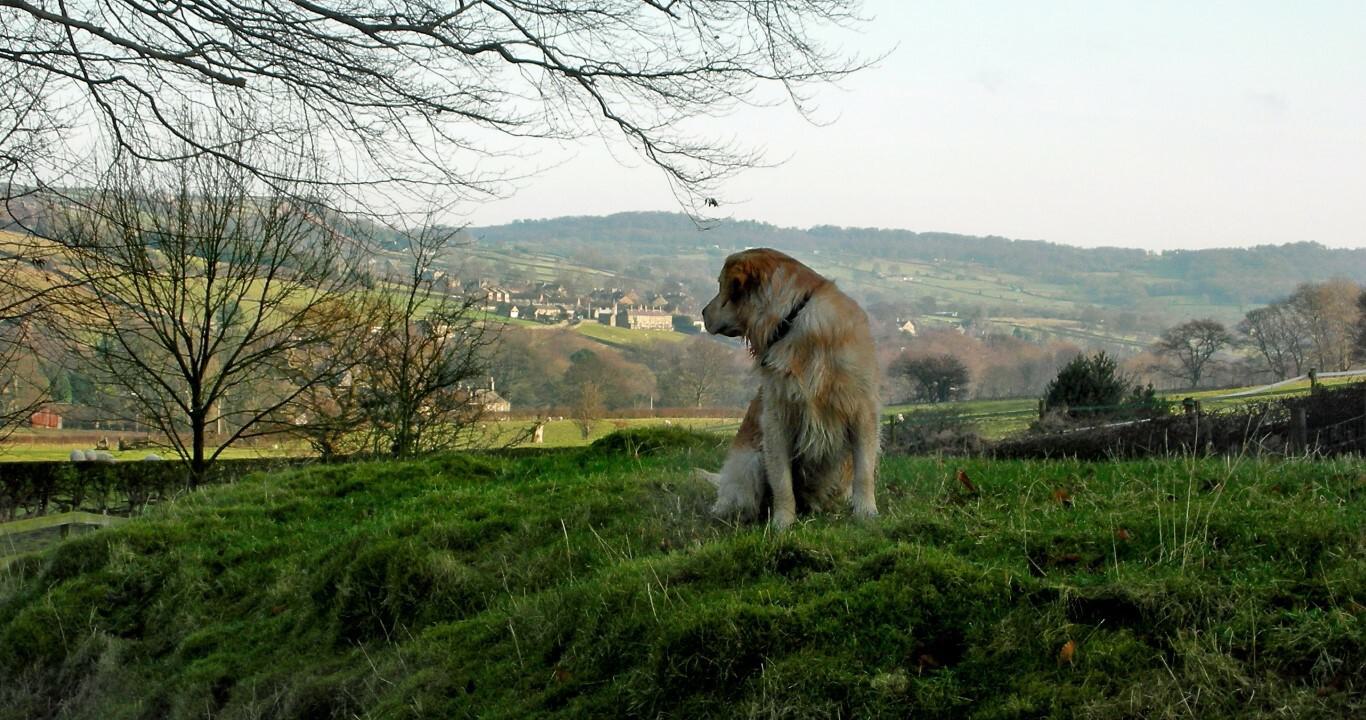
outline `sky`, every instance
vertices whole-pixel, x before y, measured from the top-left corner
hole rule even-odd
[[[713,122],[717,135],[762,149],[775,166],[750,170],[723,186],[721,215],[797,227],[827,224],[1005,236],[1087,246],[1111,245],[1152,249],[1226,247],[1313,241],[1336,247],[1366,247],[1366,2],[938,2],[866,0],[863,11],[874,19],[855,36],[839,36],[852,51],[890,54],[877,66],[817,93],[816,124],[788,107],[753,109]],[[542,148],[536,162],[547,169],[523,181],[512,196],[471,207],[464,221],[481,226],[521,219],[645,210],[681,210],[659,171],[616,144],[590,140],[570,146]]]

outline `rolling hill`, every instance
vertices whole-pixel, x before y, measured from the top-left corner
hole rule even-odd
[[[982,308],[992,317],[1011,316],[1023,327],[1033,324],[1028,318],[1083,319],[1093,333],[1116,340],[1126,333],[1114,329],[1118,313],[1147,315],[1151,326],[1206,315],[1232,323],[1248,309],[1286,295],[1300,282],[1343,276],[1359,282],[1366,279],[1366,250],[1329,248],[1313,242],[1246,248],[1155,252],[1114,247],[1082,248],[1041,241],[902,230],[821,226],[801,230],[748,221],[723,221],[702,229],[685,215],[670,213],[623,213],[599,217],[566,217],[469,228],[466,233],[476,252],[540,259],[554,257],[625,278],[668,275],[688,277],[699,285],[709,282],[727,253],[748,246],[772,246],[791,252],[869,301],[915,299],[948,309]],[[1110,312],[1107,329],[1091,314]]]

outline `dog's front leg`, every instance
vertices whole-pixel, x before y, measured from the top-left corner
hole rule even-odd
[[[776,407],[765,407],[761,422],[763,438],[762,445],[766,475],[772,494],[772,526],[781,531],[791,525],[796,516],[796,505],[792,476],[792,442],[787,425]]]
[[[875,483],[876,467],[880,445],[879,429],[876,414],[871,417],[859,419],[853,450],[852,507],[855,515],[861,517],[872,517],[878,514],[875,497]]]

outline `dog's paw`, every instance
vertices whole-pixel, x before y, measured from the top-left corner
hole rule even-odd
[[[854,516],[860,518],[874,518],[878,516],[878,511],[875,500],[865,500],[855,496],[852,503],[852,508]]]
[[[779,531],[787,530],[795,521],[795,514],[787,511],[775,511],[772,515],[770,524],[773,529]]]

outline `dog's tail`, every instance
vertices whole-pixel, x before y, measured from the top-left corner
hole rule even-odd
[[[715,487],[719,489],[721,481],[721,477],[719,473],[715,473],[704,470],[700,468],[694,468],[694,476],[699,479],[707,481]]]

